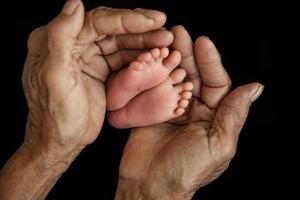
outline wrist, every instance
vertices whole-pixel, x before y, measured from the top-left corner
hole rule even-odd
[[[144,197],[141,192],[140,184],[138,181],[125,179],[126,178],[119,177],[117,191],[116,190],[115,200],[143,200],[148,199]]]
[[[32,119],[33,115],[29,115],[27,123],[25,138],[24,142],[21,148],[27,155],[30,155],[30,159],[34,162],[38,162],[43,161],[45,166],[41,167],[47,167],[67,168],[81,151],[86,145],[81,145],[69,139],[68,142],[63,142],[66,140],[57,136],[61,135],[56,133],[59,132],[57,127],[48,120],[47,119],[47,123],[42,124],[42,120],[38,120]]]
[[[126,178],[119,177],[118,187],[117,190],[115,200],[191,200],[195,192],[182,192],[176,191],[170,187],[166,185],[162,185],[156,184],[158,183],[154,181],[153,183],[149,184],[145,184],[145,183],[138,180],[128,179],[124,179]]]
[[[143,188],[142,189],[142,194],[147,195],[149,198],[149,200],[191,200],[194,194],[194,192],[186,192],[181,189],[173,186],[175,185],[165,184],[159,184],[154,181],[152,183],[148,184],[144,184]]]
[[[44,146],[40,145],[36,145],[33,143],[28,143],[25,139],[25,141],[20,148],[17,153],[20,154],[20,158],[25,164],[28,163],[34,167],[37,173],[42,173],[47,172],[55,174],[59,176],[68,168],[84,147],[80,147],[76,149],[72,149],[68,150],[55,145]]]
[[[45,199],[47,195],[50,190],[54,185],[59,178],[68,167],[74,158],[76,157],[75,154],[71,156],[68,156],[68,159],[55,158],[55,154],[49,152],[41,151],[30,146],[24,142],[16,152],[6,163],[1,170],[0,177],[0,199],[6,200],[19,199]]]

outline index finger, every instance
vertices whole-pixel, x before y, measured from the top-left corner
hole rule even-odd
[[[86,40],[91,41],[96,40],[107,35],[116,35],[132,33],[142,33],[160,28],[165,24],[166,20],[166,16],[163,12],[152,10],[140,9],[132,9],[134,10],[126,9],[117,9],[105,7],[101,7],[94,9],[86,14],[85,21],[82,29],[78,36],[79,41]]]
[[[216,108],[225,95],[227,94],[231,86],[231,80],[222,64],[220,55],[213,43],[213,42],[206,37],[199,37],[195,43],[195,55],[196,61],[200,75],[201,79],[201,99],[208,107],[212,108]]]

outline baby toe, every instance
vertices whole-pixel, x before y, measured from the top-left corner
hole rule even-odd
[[[182,84],[182,89],[185,91],[191,91],[193,88],[193,83],[191,82],[186,82]]]
[[[188,91],[184,91],[181,96],[182,96],[183,99],[190,99],[192,96],[192,92]]]
[[[160,51],[160,57],[162,58],[166,58],[169,54],[169,49],[165,47],[163,48],[161,48]]]
[[[188,100],[184,99],[183,99],[179,101],[178,104],[181,108],[186,108],[188,106],[189,102]]]
[[[143,64],[137,61],[135,61],[131,63],[128,68],[132,70],[139,71],[143,70]]]
[[[148,62],[152,60],[153,58],[151,53],[150,52],[146,52],[141,54],[140,54],[137,59],[138,61],[143,63],[144,62]]]
[[[175,109],[174,113],[177,117],[182,115],[183,113],[184,115],[185,109],[183,108],[179,107]]]
[[[160,50],[157,48],[155,48],[150,51],[152,55],[153,58],[155,59],[159,57],[160,55]]]
[[[179,65],[181,60],[181,56],[180,52],[175,50],[175,51],[172,52],[168,57],[163,60],[163,65],[168,69],[171,71]]]
[[[184,91],[191,91],[193,87],[193,84],[190,82],[184,82],[186,83],[179,84],[175,86],[175,90],[176,89],[178,93],[182,93]]]
[[[186,71],[184,69],[180,68],[179,69],[175,69],[170,75],[171,76],[169,76],[172,81],[173,86],[174,85],[179,83],[183,81],[186,76]]]

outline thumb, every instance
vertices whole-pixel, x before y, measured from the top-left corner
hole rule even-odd
[[[76,37],[79,33],[83,25],[84,17],[84,7],[81,1],[82,0],[67,0],[60,14],[47,25],[48,32],[50,41],[52,39],[57,42],[55,42],[55,43],[63,45],[67,41],[71,39],[75,39]]]
[[[224,140],[232,144],[236,144],[237,140],[238,140],[239,134],[247,118],[250,106],[261,94],[263,92],[264,86],[258,83],[252,83],[250,84],[244,85],[237,88],[227,95],[220,104],[218,109],[216,115],[213,125],[212,132],[209,134],[212,135],[217,134],[218,136],[226,138],[230,140]]]

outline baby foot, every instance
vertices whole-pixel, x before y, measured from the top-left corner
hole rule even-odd
[[[107,89],[107,110],[111,111],[119,109],[123,107],[134,97],[143,91],[147,90],[159,84],[165,80],[169,75],[172,70],[179,65],[181,58],[179,51],[173,51],[169,56],[169,52],[168,48],[160,48],[162,49],[154,48],[150,52],[142,53],[137,59],[137,61],[132,62],[128,67],[120,71],[110,82]]]
[[[113,127],[120,128],[139,127],[146,126],[167,121],[180,116],[185,112],[185,108],[188,106],[192,93],[193,84],[191,82],[187,82],[181,83],[184,79],[186,75],[185,70],[181,69],[175,69],[165,81],[153,88],[149,90],[145,91],[141,93],[130,101],[126,106],[118,110],[114,111],[108,113],[108,120]]]

